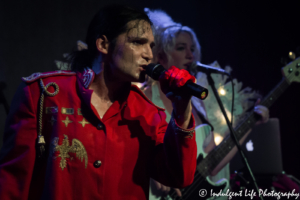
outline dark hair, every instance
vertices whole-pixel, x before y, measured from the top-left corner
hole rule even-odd
[[[103,35],[105,35],[110,43],[110,48],[114,49],[116,38],[121,34],[128,30],[127,23],[134,20],[144,20],[151,25],[153,25],[149,18],[145,12],[127,6],[117,5],[110,5],[99,10],[92,20],[88,28],[86,39],[86,42],[88,46],[87,50],[73,52],[70,58],[71,60],[71,69],[74,71],[80,71],[87,66],[91,67],[92,63],[96,56],[98,51],[96,47],[96,40]]]

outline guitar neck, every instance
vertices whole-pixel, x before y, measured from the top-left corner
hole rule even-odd
[[[201,175],[204,177],[208,176],[210,173],[223,159],[232,149],[235,145],[235,144],[229,134],[219,145],[215,148],[198,164],[197,168]],[[259,104],[269,108],[279,97],[288,87],[290,83],[285,79],[283,79],[264,99],[264,100]],[[234,130],[238,140],[240,140],[254,125],[258,120],[256,114],[252,111],[246,118],[243,122],[238,125]]]

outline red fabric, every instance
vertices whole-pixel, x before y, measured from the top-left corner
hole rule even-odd
[[[159,79],[161,86],[162,91],[166,94],[167,93],[172,89],[174,89],[182,87],[186,82],[190,80],[193,82],[197,81],[196,80],[194,76],[190,75],[190,74],[187,70],[183,69],[180,69],[174,66],[171,66],[166,72],[161,75]]]
[[[162,183],[174,187],[184,187],[192,183],[196,166],[196,147],[195,138],[185,138],[180,134],[174,134],[174,128],[167,125],[165,120],[166,116],[163,110],[157,107],[146,98],[138,88],[132,87],[123,101],[115,101],[105,114],[101,120],[91,103],[92,91],[83,87],[78,75],[74,76],[60,76],[48,77],[43,79],[45,86],[50,82],[55,82],[59,87],[59,93],[53,97],[46,96],[44,101],[43,120],[43,132],[46,142],[47,157],[42,159],[36,158],[35,142],[37,137],[40,89],[38,81],[26,84],[22,83],[15,96],[11,106],[11,110],[6,123],[3,146],[0,156],[0,199],[54,199],[58,200],[93,199],[134,199],[138,200],[148,199],[149,181],[150,176]],[[74,138],[78,140],[84,145],[88,157],[87,165],[85,169],[85,160],[80,160],[75,153],[68,153],[70,157],[66,159],[66,168],[62,169],[60,165],[61,158],[57,156],[60,152],[54,150],[53,142],[55,137],[59,139],[57,144],[61,145],[65,134],[68,138],[70,146]],[[58,107],[58,113],[46,114],[45,107]],[[74,114],[62,114],[62,108],[74,108]],[[94,161],[101,160],[102,164],[99,168],[94,168]],[[67,127],[63,121],[67,116],[71,122]],[[98,131],[97,126],[100,122],[104,125],[104,129]],[[80,123],[84,117],[89,123],[84,126]],[[81,108],[82,116],[77,109]]]

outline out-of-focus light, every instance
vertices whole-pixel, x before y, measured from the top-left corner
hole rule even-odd
[[[221,122],[222,124],[226,124],[226,121],[224,115],[223,116],[222,112],[220,112],[221,118]],[[231,121],[231,112],[229,112],[225,107],[226,114],[228,118],[229,121]]]
[[[214,133],[214,140],[216,145],[218,145],[222,142],[223,138],[220,134],[216,133]]]
[[[293,60],[295,60],[296,56],[297,55],[293,52],[289,52],[289,58]]]
[[[132,82],[132,84],[138,86],[136,87],[141,88],[143,85],[143,83],[136,82]]]
[[[219,90],[219,94],[224,96],[225,94],[226,96],[226,91],[222,88],[220,89]]]

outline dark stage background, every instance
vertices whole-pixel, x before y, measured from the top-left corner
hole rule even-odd
[[[198,36],[202,49],[202,62],[207,64],[217,60],[221,66],[230,65],[233,69],[232,75],[244,83],[244,86],[249,86],[265,95],[281,80],[281,57],[287,57],[289,51],[295,51],[300,44],[299,33],[299,1],[285,1],[268,3],[261,0],[257,5],[252,1],[203,1],[177,0],[153,1],[129,0],[125,1],[119,0],[111,0],[110,3],[124,3],[138,7],[160,8],[166,11],[176,21],[193,28]],[[108,4],[107,1],[79,0],[25,1],[15,0],[17,1],[0,0],[0,81],[4,81],[7,85],[3,92],[9,104],[23,76],[28,76],[35,72],[43,72],[57,69],[54,63],[54,59],[61,59],[63,53],[70,52],[76,45],[76,40],[84,40],[87,27],[89,22],[98,9],[102,6]],[[300,179],[300,163],[298,155],[300,148],[299,134],[300,92],[300,84],[294,82],[270,110],[270,116],[280,118],[283,164],[284,170]],[[2,136],[6,115],[3,105],[0,105],[0,146],[2,142]]]

